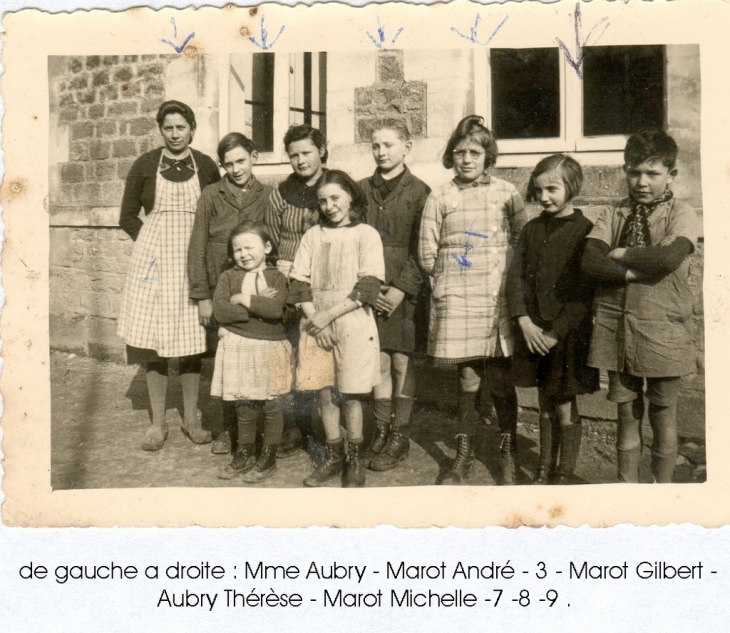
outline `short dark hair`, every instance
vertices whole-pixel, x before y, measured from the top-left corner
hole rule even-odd
[[[352,200],[351,207],[351,219],[353,224],[358,224],[365,212],[367,207],[367,199],[361,188],[357,184],[347,173],[339,170],[327,170],[316,186],[318,190],[326,185],[333,184],[337,185],[349,194]],[[323,222],[327,223],[327,218],[321,213]]]
[[[571,200],[579,194],[583,181],[583,175],[581,166],[576,160],[567,155],[558,153],[547,157],[538,162],[533,171],[530,177],[527,190],[527,201],[532,202],[537,201],[537,197],[534,182],[536,178],[545,173],[554,171],[560,175],[565,185],[567,200]]]
[[[217,154],[220,162],[223,165],[225,154],[237,147],[241,147],[243,149],[250,155],[257,150],[255,144],[251,139],[238,132],[231,132],[223,137],[219,143],[217,150]]]
[[[285,134],[283,141],[287,152],[291,143],[298,141],[305,140],[309,140],[320,150],[324,149],[324,153],[321,159],[322,163],[326,163],[328,156],[325,138],[321,131],[307,124],[292,125]]]
[[[261,222],[247,221],[237,225],[230,233],[228,241],[228,256],[231,262],[234,262],[232,242],[234,238],[240,235],[248,233],[253,233],[260,237],[260,238],[265,245],[268,241],[272,246],[272,250],[266,257],[266,262],[271,265],[275,265],[278,258],[278,252],[265,224]]]
[[[636,166],[646,161],[659,161],[671,170],[675,168],[678,151],[678,147],[674,139],[664,131],[657,129],[646,129],[634,134],[629,137],[624,152],[624,161],[626,166]]]
[[[442,162],[445,168],[450,169],[454,167],[453,154],[455,147],[465,139],[473,140],[482,146],[486,152],[485,163],[485,169],[495,165],[498,154],[498,150],[495,138],[491,131],[485,126],[483,117],[476,115],[470,115],[461,120],[452,134],[443,155]]]
[[[385,129],[389,129],[397,133],[400,138],[405,141],[411,140],[411,134],[407,123],[404,119],[388,118],[383,119],[379,119],[374,122],[371,129],[371,137],[374,132]]]
[[[195,114],[189,106],[182,102],[174,100],[170,100],[162,103],[159,108],[156,117],[156,121],[159,128],[161,128],[166,116],[170,114],[180,114],[194,131],[196,128],[196,123]]]

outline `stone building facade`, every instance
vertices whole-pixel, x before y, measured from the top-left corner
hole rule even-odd
[[[466,50],[323,53],[266,53],[272,57],[254,59],[252,54],[220,59],[209,56],[159,55],[49,57],[49,85],[51,120],[49,175],[50,252],[50,335],[53,348],[115,360],[124,359],[124,344],[116,335],[116,320],[132,242],[116,225],[125,177],[136,156],[161,145],[154,115],[164,99],[181,99],[194,109],[198,124],[193,146],[214,158],[218,139],[231,130],[253,135],[254,121],[265,121],[274,144],[262,151],[254,173],[263,181],[275,184],[291,172],[280,139],[290,123],[308,121],[327,130],[329,165],[361,178],[372,172],[374,166],[368,140],[373,121],[384,116],[406,119],[413,134],[413,149],[407,162],[415,174],[433,186],[451,177],[440,163],[441,154],[457,122],[468,113],[484,114],[488,125],[498,77],[490,66],[489,50]],[[598,205],[625,197],[621,152],[626,135],[584,138],[580,134],[582,87],[562,60],[558,101],[562,123],[560,139],[499,139],[500,155],[495,171],[524,193],[532,166],[542,157],[556,151],[571,151],[584,166],[585,182],[578,204],[590,218]],[[680,144],[680,174],[672,188],[702,213],[700,146],[700,80],[699,47],[695,45],[661,46],[664,125]],[[703,244],[692,258],[691,274],[695,300],[696,339],[698,366],[703,366],[704,337],[702,291]],[[266,77],[256,76],[257,68],[266,68]],[[535,205],[528,206],[532,214],[539,212]]]

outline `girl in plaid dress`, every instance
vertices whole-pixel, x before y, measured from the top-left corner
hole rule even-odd
[[[126,341],[128,363],[145,363],[153,423],[144,436],[142,448],[146,450],[160,450],[168,434],[166,418],[166,395],[168,383],[168,359],[178,357],[184,407],[182,430],[193,442],[200,444],[212,442],[211,433],[202,429],[197,406],[202,353],[206,351],[205,329],[199,322],[197,302],[190,299],[187,269],[187,252],[201,190],[221,178],[213,159],[189,148],[196,128],[194,112],[185,104],[177,101],[167,101],[160,106],[156,119],[166,146],[143,155],[135,161],[128,174],[120,214],[120,225],[135,242],[124,288],[117,333]],[[142,207],[148,216],[144,224],[139,216]]]
[[[505,293],[506,277],[513,248],[526,221],[523,201],[514,186],[489,174],[489,168],[495,164],[498,150],[493,134],[484,126],[482,117],[472,115],[462,119],[452,135],[443,156],[443,166],[454,169],[456,178],[433,191],[426,202],[419,236],[419,263],[432,277],[433,288],[429,328],[428,353],[440,363],[457,364],[460,375],[457,432],[457,455],[451,471],[454,481],[460,483],[466,480],[473,462],[473,440],[480,417],[476,406],[479,392],[490,388],[501,432],[500,460],[503,484],[514,484],[516,443],[517,397],[510,375],[510,359],[513,349],[513,332]]]
[[[365,474],[362,462],[363,421],[361,399],[380,383],[380,357],[378,331],[373,312],[385,274],[382,242],[377,230],[360,220],[367,203],[357,184],[344,172],[334,170],[326,173],[318,189],[323,222],[309,230],[302,239],[291,273],[290,303],[299,307],[306,318],[302,319],[297,372],[297,386],[302,389],[319,391],[323,423],[327,439],[327,459],[303,482],[308,486],[322,486],[345,471],[343,487],[364,486]],[[340,434],[340,411],[344,414],[347,431],[348,456],[345,468],[344,438]]]
[[[220,325],[211,395],[235,403],[238,426],[238,448],[232,460],[218,475],[224,480],[242,475],[245,482],[257,483],[273,475],[276,469],[276,453],[283,429],[283,414],[279,397],[290,392],[292,380],[290,343],[286,339],[282,317],[287,294],[287,279],[273,265],[276,255],[270,236],[262,222],[244,222],[232,231],[229,241],[229,251],[236,266],[223,272],[218,280],[213,301],[214,317]],[[257,460],[255,452],[256,426],[261,414],[264,418],[264,441],[262,450]]]

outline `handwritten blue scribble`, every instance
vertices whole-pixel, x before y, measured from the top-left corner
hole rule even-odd
[[[573,15],[574,21],[575,37],[576,49],[575,56],[572,55],[567,46],[560,38],[555,38],[560,48],[564,53],[566,60],[570,66],[574,68],[579,78],[583,80],[583,69],[582,67],[584,56],[583,48],[588,45],[591,37],[596,29],[603,24],[603,29],[598,35],[592,45],[595,45],[606,30],[610,24],[607,17],[602,18],[590,31],[584,40],[582,38],[582,18],[580,4],[576,3],[575,11]]]
[[[380,50],[387,51],[389,47],[393,46],[405,27],[401,27],[396,31],[395,35],[387,46],[386,48],[386,41],[385,28],[381,25],[379,16],[378,18],[377,39],[367,30],[366,34],[375,46]]]
[[[162,42],[168,44],[173,47],[178,54],[182,52],[190,41],[195,35],[195,32],[191,32],[184,40],[182,44],[178,46],[172,41],[165,39],[161,39]],[[177,40],[178,35],[177,28],[174,17],[169,20],[173,24],[174,32],[173,39]]]
[[[150,272],[151,274],[152,270],[156,263],[156,258],[153,258],[146,274],[142,279],[142,283],[144,284],[148,281],[154,281],[155,279],[150,277]]]
[[[261,23],[261,42],[257,41],[254,37],[249,37],[249,40],[255,45],[263,50],[268,50],[272,48],[283,32],[285,28],[285,25],[282,25],[278,33],[274,39],[270,43],[268,40],[268,32],[264,25],[264,17],[262,14]]]
[[[472,245],[468,243],[464,245],[464,254],[462,255],[452,254],[454,260],[458,263],[460,275],[463,275],[468,269],[472,267],[472,262],[468,258],[468,253],[475,248]]]
[[[386,235],[390,237],[393,237],[390,220],[388,219],[382,229],[382,234]]]
[[[490,237],[486,234],[471,230],[466,230],[465,233],[468,236],[478,237],[480,238],[487,239]]]
[[[486,41],[480,42],[478,38],[478,26],[481,18],[479,13],[477,13],[474,25],[470,29],[469,36],[463,33],[454,27],[450,29],[462,38],[474,43],[482,45],[488,45],[507,21],[509,16],[505,16],[501,22],[497,26]]]

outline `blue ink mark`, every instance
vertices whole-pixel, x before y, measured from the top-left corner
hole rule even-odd
[[[382,51],[386,51],[389,49],[385,46],[386,42],[385,28],[380,24],[380,18],[378,17],[377,39],[367,30],[366,34],[375,46]],[[387,46],[393,46],[405,27],[400,27],[395,34],[395,35]]]
[[[174,42],[166,39],[161,39],[161,42],[168,44],[173,47],[178,54],[182,52],[190,41],[195,35],[195,32],[191,32],[184,40],[182,44],[178,47]],[[174,34],[173,38],[176,40],[178,36],[176,24],[174,18],[170,19],[174,29]]]
[[[474,24],[470,29],[469,36],[463,33],[454,27],[451,27],[451,30],[464,39],[476,44],[488,45],[507,21],[509,16],[505,16],[501,22],[497,26],[489,37],[485,42],[480,42],[478,39],[478,26],[481,19],[480,14],[477,12]]]
[[[463,275],[473,264],[468,258],[468,253],[474,248],[472,244],[467,243],[464,247],[464,254],[462,255],[453,254],[454,260],[458,263],[460,270],[460,275]]]
[[[386,235],[392,237],[393,237],[390,220],[388,219],[386,222],[382,232]]]
[[[142,282],[143,284],[147,282],[148,281],[153,281],[154,279],[150,277],[150,272],[151,274],[152,270],[156,263],[156,258],[154,258],[151,262],[146,275],[142,278]]]
[[[574,18],[576,52],[574,58],[567,46],[560,38],[555,38],[560,48],[564,53],[567,63],[574,69],[581,80],[583,79],[583,71],[582,67],[584,56],[583,48],[589,44],[589,41],[594,32],[601,24],[605,24],[603,29],[592,44],[595,45],[610,25],[607,17],[602,18],[590,31],[584,40],[582,38],[582,17],[579,3],[576,3]]]
[[[464,233],[468,236],[478,237],[481,238],[485,239],[489,239],[489,236],[486,234],[471,230],[468,230]]]
[[[268,50],[273,47],[276,42],[279,38],[285,29],[285,25],[282,25],[278,33],[272,42],[268,43],[268,32],[264,25],[264,17],[262,14],[261,23],[261,42],[259,42],[253,37],[249,37],[249,40],[255,45],[263,50]]]

